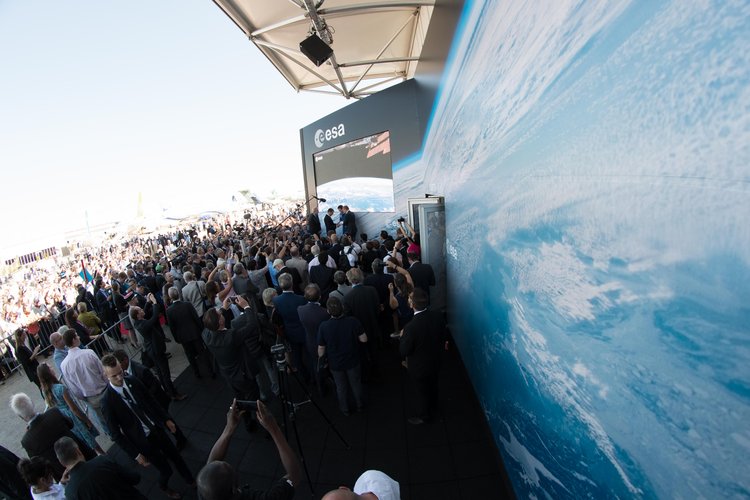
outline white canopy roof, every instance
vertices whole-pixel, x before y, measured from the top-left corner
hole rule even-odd
[[[265,55],[295,89],[337,94],[347,97],[360,98],[378,91],[390,85],[413,77],[420,55],[435,0],[409,1],[385,0],[376,1],[360,0],[213,0]],[[299,43],[312,33],[316,33],[324,41],[332,40],[333,56],[318,68],[299,49]]]

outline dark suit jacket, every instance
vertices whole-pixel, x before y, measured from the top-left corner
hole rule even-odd
[[[164,333],[159,323],[159,314],[162,307],[158,304],[154,305],[150,316],[143,320],[134,320],[133,325],[144,338],[144,350],[153,355],[160,355],[166,353],[166,346]]]
[[[236,275],[232,278],[233,291],[238,295],[241,295],[245,294],[254,295],[259,292],[258,288],[253,284],[249,276],[246,278],[242,276]]]
[[[114,442],[118,444],[131,458],[135,459],[139,453],[147,457],[152,456],[156,453],[148,441],[145,433],[138,418],[123,399],[109,384],[104,394],[102,411]],[[136,402],[148,418],[158,427],[163,427],[166,421],[172,419],[169,415],[154,399],[143,385],[133,377],[125,376],[124,383],[128,387]]]
[[[331,246],[328,250],[328,255],[334,259],[334,262],[338,263],[339,258],[344,248],[342,244],[337,242],[337,243]]]
[[[378,330],[379,298],[375,288],[367,285],[359,285],[353,287],[349,293],[345,295],[343,302],[344,302],[345,313],[358,319],[364,328],[371,342],[378,336]]]
[[[321,297],[325,300],[330,292],[336,288],[336,284],[333,280],[333,276],[336,271],[320,263],[319,265],[311,267],[309,271],[309,281],[318,285],[321,291]]]
[[[384,306],[386,310],[391,310],[388,305],[389,297],[389,293],[388,284],[393,283],[394,279],[392,275],[382,273],[378,274],[372,274],[366,277],[365,276],[364,285],[371,286],[376,289],[380,302]]]
[[[300,321],[297,309],[301,306],[306,304],[306,300],[302,297],[293,293],[283,293],[272,299],[276,309],[281,316],[284,324],[284,329],[286,337],[290,342],[305,343],[305,331]]]
[[[171,399],[164,390],[161,383],[151,370],[142,364],[132,359],[129,362],[132,369],[132,376],[138,380],[164,409],[168,410]]]
[[[442,350],[447,337],[446,325],[441,313],[428,310],[415,315],[411,321],[404,328],[404,333],[400,342],[400,353],[402,357],[408,357],[408,370],[410,374],[417,378],[432,376],[436,375],[439,369]]]
[[[297,307],[298,315],[306,333],[307,346],[317,346],[317,340],[318,328],[322,322],[328,320],[330,316],[325,308],[316,303],[308,302],[307,304]]]
[[[353,212],[349,211],[343,215],[343,232],[351,235],[352,239],[354,239],[357,233],[356,218]]]
[[[287,273],[291,275],[293,282],[293,290],[296,294],[302,291],[302,279],[300,274],[297,269],[288,267],[286,265],[280,269],[277,275],[277,277],[282,274]],[[282,289],[278,288],[278,293],[281,294],[281,290]]]
[[[317,213],[310,213],[307,218],[308,231],[312,234],[316,234],[320,233],[321,227],[319,216]]]
[[[11,500],[31,500],[29,489],[17,469],[17,465],[20,460],[15,454],[0,445],[0,498],[7,498]]]
[[[429,296],[430,286],[435,286],[435,276],[432,267],[428,264],[424,264],[420,262],[415,262],[409,267],[408,271],[411,276],[414,283],[414,286],[423,289]]]
[[[203,325],[194,307],[188,302],[178,300],[174,302],[167,308],[166,317],[173,336],[176,342],[181,343],[193,341],[199,339],[203,329]]]
[[[324,217],[324,222],[326,230],[326,234],[329,231],[335,231],[336,229],[336,225],[332,218],[327,213]]]
[[[72,433],[73,422],[62,414],[57,408],[52,408],[39,414],[28,424],[28,428],[21,440],[22,445],[29,457],[38,456],[45,457],[52,465],[53,473],[58,482],[65,469],[57,460],[54,450],[54,444],[60,437],[69,437],[75,440],[85,457],[89,459],[94,457],[95,453]]]
[[[133,499],[137,500],[146,499],[134,486],[140,481],[140,475],[134,467],[127,468],[104,456],[99,456],[89,461],[79,463],[71,470],[69,481],[65,488],[66,498],[80,500],[128,500]]]
[[[246,337],[251,334],[255,324],[250,315],[254,314],[250,307],[241,315],[232,321],[229,329],[215,332],[205,329],[202,335],[204,341],[214,358],[222,375],[236,392],[244,393],[249,390],[244,353]]]

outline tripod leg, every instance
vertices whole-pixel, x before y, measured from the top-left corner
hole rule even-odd
[[[306,395],[307,399],[311,402],[318,412],[328,424],[329,428],[333,430],[333,431],[343,444],[344,444],[347,450],[352,448],[340,433],[333,423],[313,398],[309,391],[298,377],[296,373],[292,372],[292,375],[295,379]]]
[[[288,441],[288,433],[286,412],[288,407],[290,413],[289,418],[292,424],[296,444],[311,493],[314,497],[315,493],[307,465],[300,439],[295,416],[296,408],[295,404],[288,400],[288,379],[284,370],[280,366],[279,375],[280,397],[283,406],[282,410],[285,436]]]

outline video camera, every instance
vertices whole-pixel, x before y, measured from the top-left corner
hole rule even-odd
[[[286,362],[286,358],[285,354],[288,352],[291,352],[291,350],[287,344],[280,341],[279,343],[272,345],[270,349],[271,353],[275,360],[278,365],[283,366]]]

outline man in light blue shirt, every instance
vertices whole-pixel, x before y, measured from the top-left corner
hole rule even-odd
[[[63,335],[69,328],[63,324],[58,331],[51,334],[50,337],[50,341],[54,348],[53,359],[58,376],[62,376],[61,364],[68,354],[67,348],[65,347]]]

